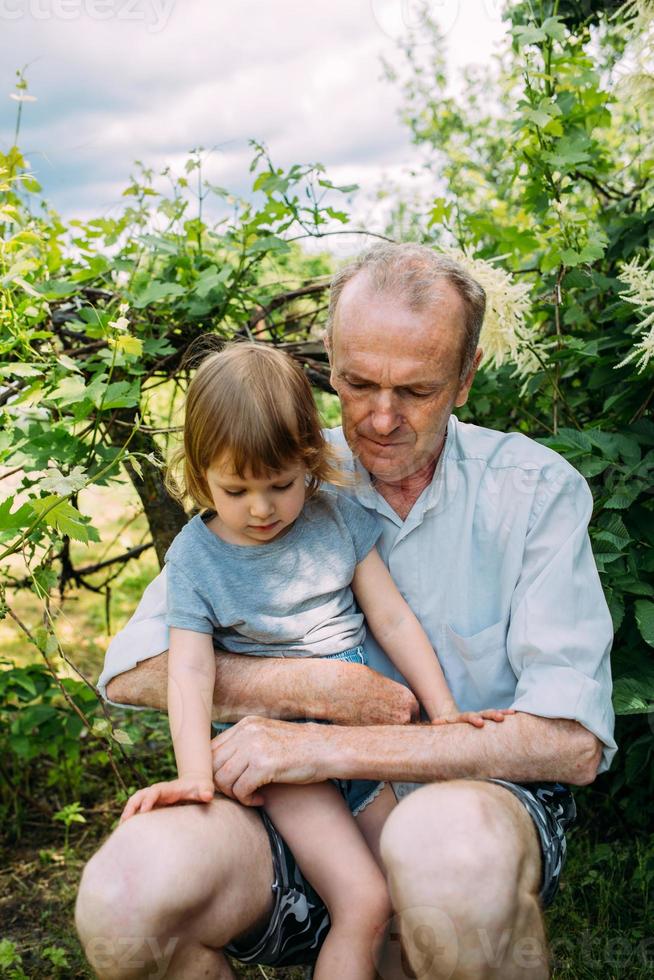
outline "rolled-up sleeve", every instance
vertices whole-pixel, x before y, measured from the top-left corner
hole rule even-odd
[[[535,499],[525,546],[521,573],[514,592],[507,641],[507,653],[518,683],[512,708],[539,716],[575,720],[597,736],[605,746],[599,772],[608,769],[616,749],[611,691],[610,652],[613,632],[612,623],[593,556],[587,529],[592,510],[592,496],[583,478],[566,463],[560,462],[544,469]]]
[[[169,631],[166,622],[166,586],[167,572],[165,568],[147,587],[136,610],[124,628],[118,632],[109,645],[105,657],[103,669],[97,683],[98,689],[103,699],[113,704],[107,696],[107,685],[114,677],[131,669],[139,663],[162,653],[168,649],[168,642]],[[116,706],[137,708],[142,706],[119,704]]]

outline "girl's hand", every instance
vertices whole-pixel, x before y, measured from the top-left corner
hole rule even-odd
[[[190,776],[180,778],[167,782],[161,782],[135,792],[127,802],[120,818],[121,824],[137,813],[147,812],[156,807],[168,806],[184,801],[202,802],[207,803],[213,799],[215,791],[212,778]]]
[[[515,709],[484,709],[477,711],[458,712],[433,719],[431,725],[441,725],[467,723],[479,728],[484,726],[485,720],[489,720],[497,723],[503,722],[506,716],[515,714]]]

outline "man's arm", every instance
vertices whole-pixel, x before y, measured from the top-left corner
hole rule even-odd
[[[423,782],[464,778],[496,777],[518,782],[555,781],[584,785],[593,781],[601,755],[601,742],[579,723],[563,719],[550,719],[520,713],[506,717],[502,725],[486,724],[482,730],[467,725],[390,727],[367,727],[363,741],[360,729],[349,727],[297,726],[261,718],[249,718],[216,738],[213,743],[215,782],[219,790],[244,802],[258,804],[256,789],[271,782],[311,783],[333,778],[355,779],[360,778]]]
[[[417,716],[418,707],[415,697],[407,688],[361,665],[315,658],[268,658],[220,653],[216,658],[213,720],[234,722],[251,715],[284,719],[315,718],[352,726],[369,725],[405,725]],[[107,685],[107,696],[114,702],[167,710],[167,652],[140,662],[137,666],[113,678]]]

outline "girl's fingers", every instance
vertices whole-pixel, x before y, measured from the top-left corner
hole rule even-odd
[[[142,797],[145,791],[146,790],[139,790],[130,797],[125,806],[120,819],[121,824],[138,812],[140,807]]]

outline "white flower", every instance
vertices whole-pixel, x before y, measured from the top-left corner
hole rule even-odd
[[[620,30],[626,41],[625,50],[618,69],[618,92],[634,106],[651,105],[654,98],[654,0],[629,0],[626,4],[622,5],[614,16],[620,18]]]
[[[13,92],[8,96],[13,100],[20,103],[27,102],[34,102],[38,99],[34,96],[24,92],[16,93]]]
[[[120,304],[118,310],[119,308],[119,315],[124,316],[128,313],[129,309],[129,304],[125,302]]]
[[[640,342],[634,345],[632,350],[616,367],[621,367],[632,361],[636,360],[636,366],[639,372],[643,371],[647,365],[654,357],[654,268],[651,268],[653,257],[651,256],[642,264],[637,257],[629,263],[623,265],[621,273],[618,277],[628,288],[621,294],[621,298],[637,307],[637,312],[642,318],[637,325],[637,330],[645,335]]]
[[[533,327],[525,321],[530,308],[530,285],[514,281],[511,274],[493,264],[497,259],[491,261],[473,257],[470,253],[455,249],[444,249],[476,279],[486,292],[486,312],[479,342],[484,351],[484,362],[499,368],[507,361],[514,363],[518,375],[523,376],[534,372],[539,366],[538,353],[543,344]]]
[[[127,331],[129,328],[129,321],[124,315],[120,315],[117,319],[113,321],[109,321],[108,326],[113,329],[117,331]]]

